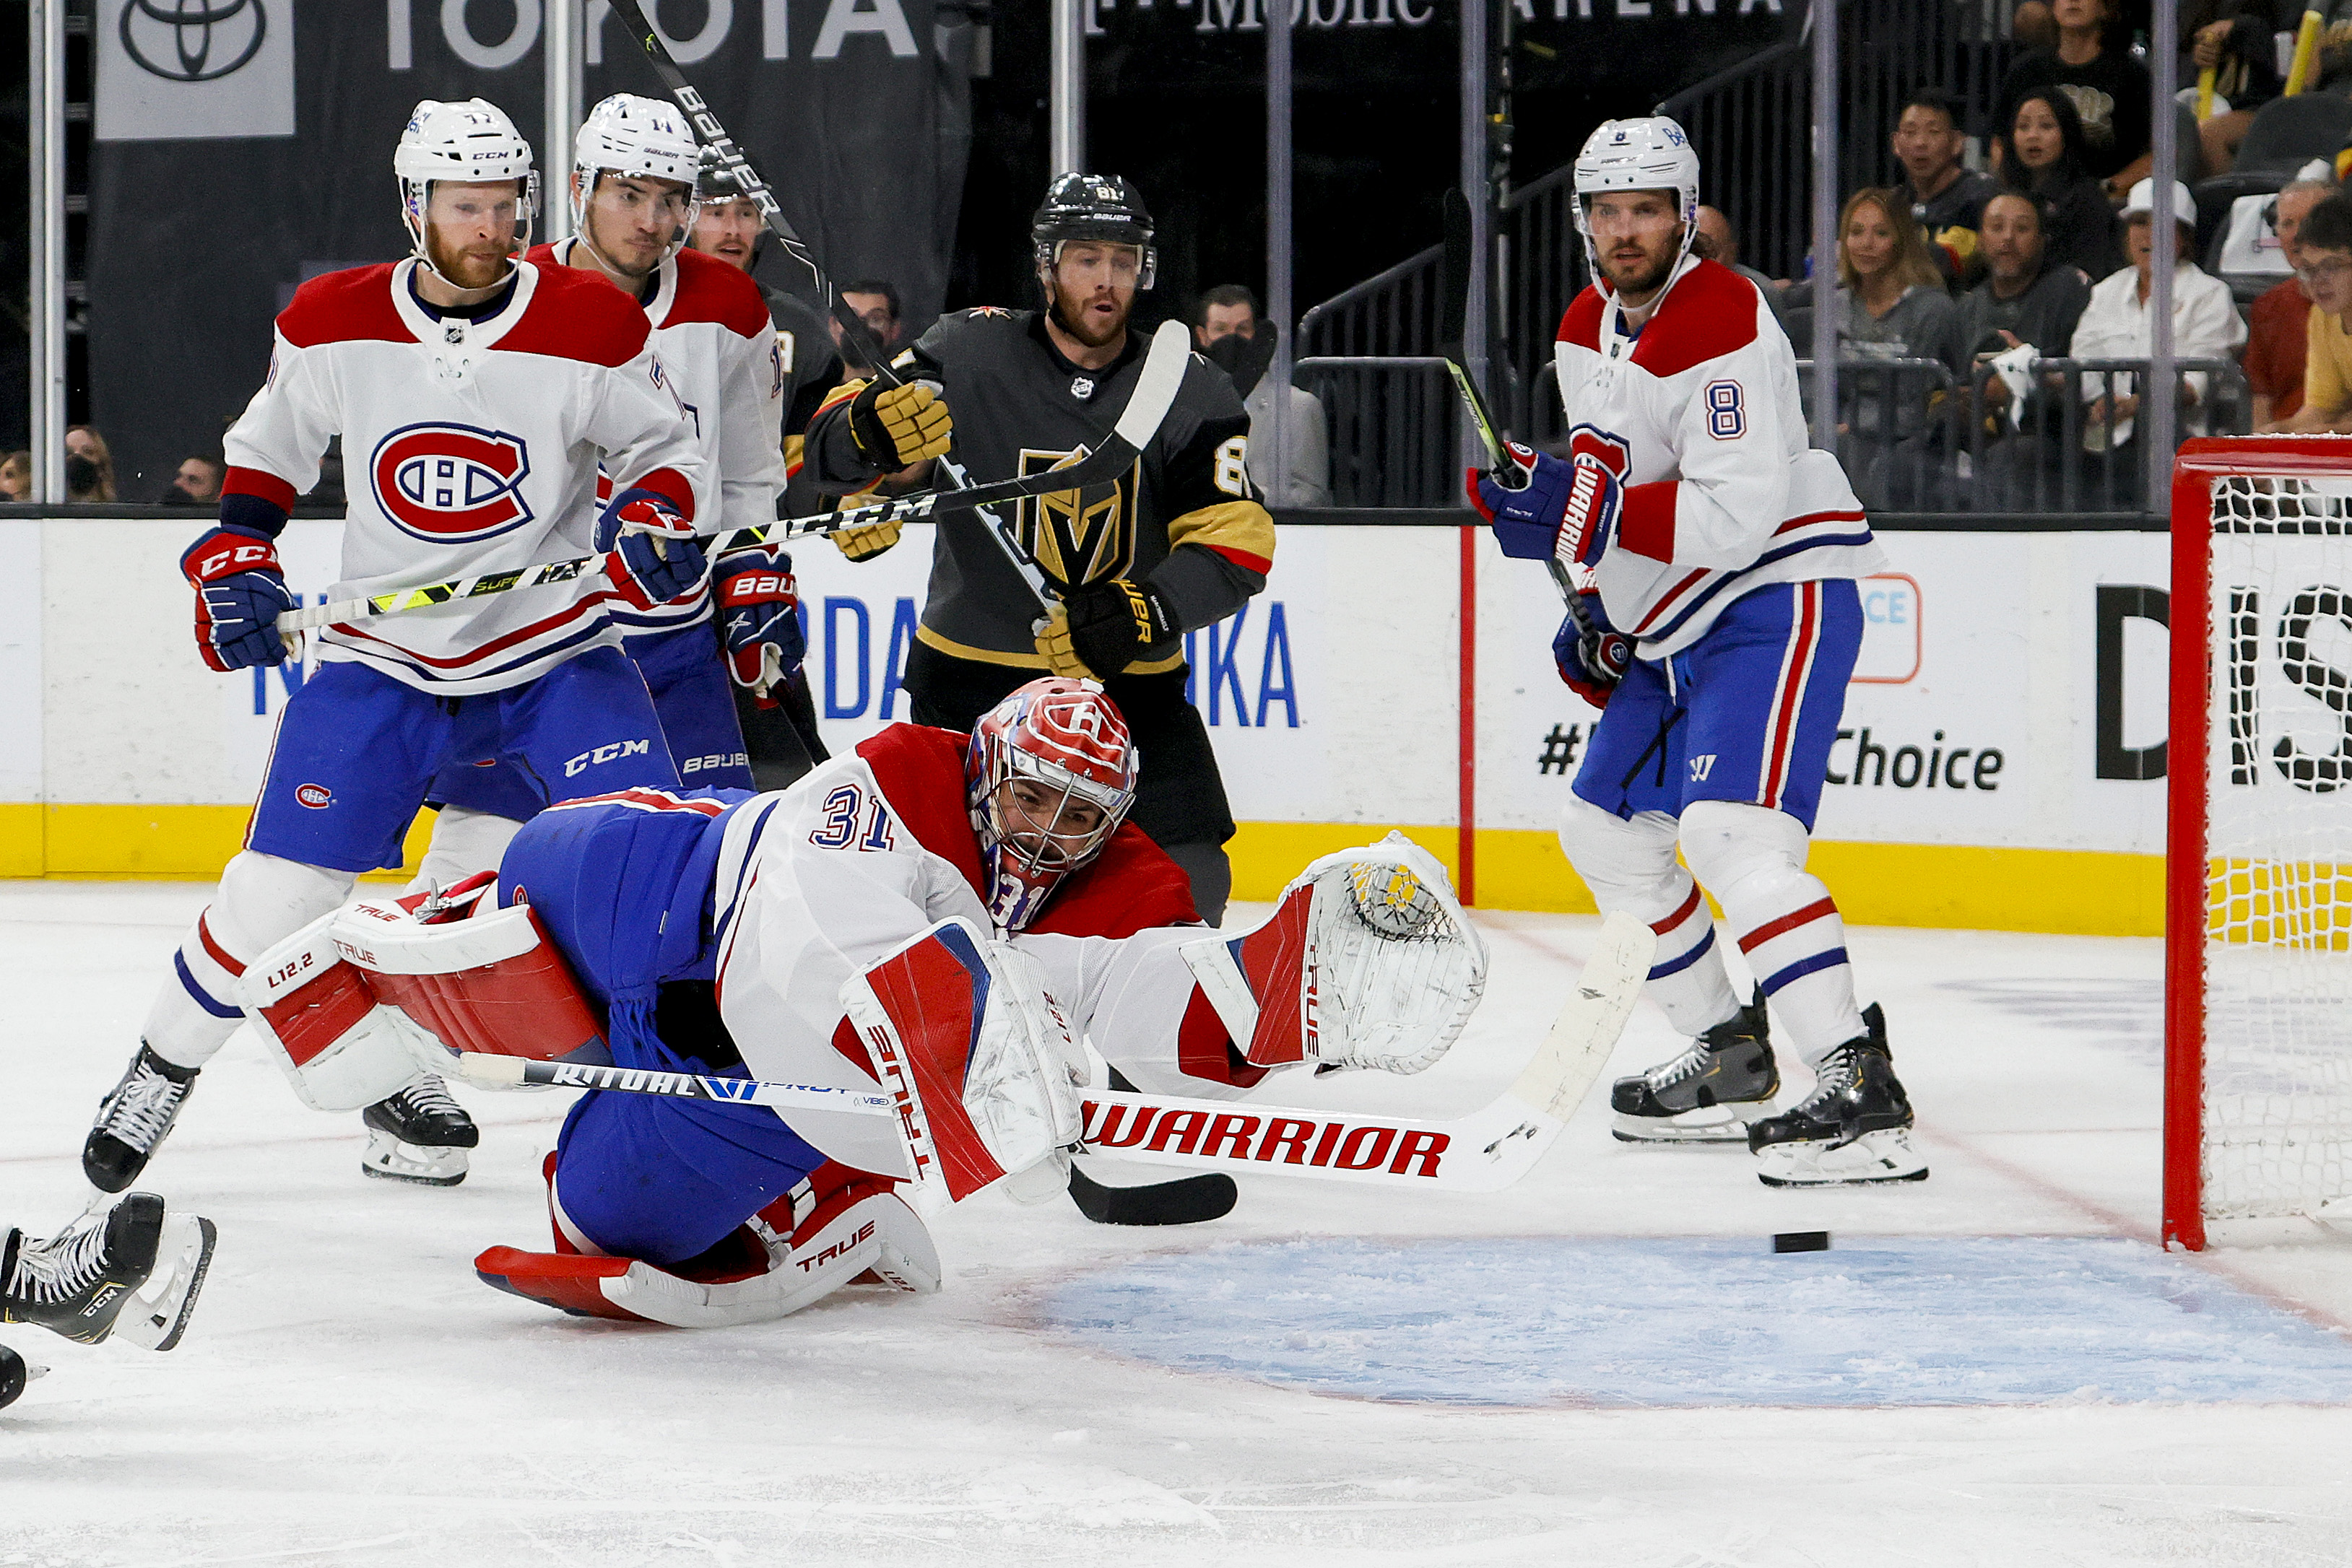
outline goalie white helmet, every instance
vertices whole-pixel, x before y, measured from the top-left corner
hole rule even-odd
[[[1675,265],[1678,269],[1696,234],[1696,212],[1699,203],[1699,162],[1685,131],[1671,118],[1656,116],[1605,121],[1590,135],[1574,163],[1575,218],[1586,247],[1589,267],[1596,281],[1602,277],[1589,216],[1590,198],[1606,192],[1672,191],[1683,232]]]
[[[688,206],[682,225],[664,258],[674,256],[692,231],[700,199],[701,148],[683,115],[669,103],[638,95],[619,92],[599,101],[590,111],[576,135],[571,198],[574,232],[586,235],[586,208],[602,173],[677,182],[687,188]]]
[[[527,249],[539,192],[531,148],[502,110],[484,99],[476,98],[459,101],[419,100],[394,152],[394,169],[402,192],[403,220],[412,240],[412,253],[423,265],[440,275],[427,250],[425,232],[426,211],[435,183],[485,183],[509,180],[520,182],[516,251]],[[452,287],[464,287],[445,277]]]

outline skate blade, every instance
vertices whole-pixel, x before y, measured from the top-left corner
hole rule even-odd
[[[1691,1144],[1746,1144],[1749,1124],[1777,1114],[1776,1101],[1767,1100],[1699,1108],[1670,1117],[1645,1117],[1617,1113],[1612,1126],[1612,1135],[1619,1141],[1633,1144],[1663,1145]]]
[[[216,1243],[216,1228],[211,1221],[200,1217],[173,1215],[166,1219],[154,1270],[123,1308],[115,1322],[112,1336],[155,1352],[169,1352],[180,1343],[206,1276]]]
[[[1838,1185],[1868,1185],[1923,1181],[1930,1175],[1925,1157],[1913,1147],[1907,1127],[1870,1131],[1847,1143],[1819,1141],[1776,1144],[1757,1152],[1759,1181],[1778,1187]]]
[[[371,1128],[362,1159],[362,1171],[368,1176],[436,1186],[451,1186],[463,1183],[469,1168],[467,1152],[464,1148],[415,1145]]]

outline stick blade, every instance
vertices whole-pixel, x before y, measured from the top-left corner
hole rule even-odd
[[[1579,978],[1576,988],[1538,1051],[1511,1091],[1515,1097],[1565,1122],[1573,1114],[1605,1064],[1638,1000],[1654,954],[1656,936],[1649,925],[1621,911],[1604,920],[1599,943]]]
[[[1215,1172],[1139,1186],[1113,1186],[1096,1182],[1074,1166],[1070,1173],[1068,1193],[1085,1218],[1097,1224],[1126,1226],[1193,1225],[1222,1218],[1232,1210],[1237,1199],[1237,1187],[1230,1176]]]
[[[1191,359],[1191,332],[1180,320],[1164,321],[1155,332],[1142,369],[1124,411],[1116,423],[1115,434],[1139,452],[1147,446],[1160,428],[1181,387]]]

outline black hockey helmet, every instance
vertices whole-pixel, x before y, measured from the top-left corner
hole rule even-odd
[[[1142,251],[1137,287],[1149,290],[1153,285],[1156,265],[1152,221],[1139,193],[1124,177],[1072,172],[1055,176],[1032,221],[1035,265],[1047,271],[1056,264],[1062,245],[1073,241],[1092,241],[1137,246]]]

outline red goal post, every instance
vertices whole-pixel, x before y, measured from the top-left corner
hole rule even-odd
[[[2162,1235],[2166,1245],[2201,1249],[2215,1225],[2312,1217],[2339,1220],[2352,1205],[2352,436],[2200,438],[2186,443],[2173,468],[2166,939],[2166,1076]]]

